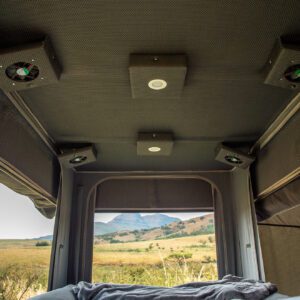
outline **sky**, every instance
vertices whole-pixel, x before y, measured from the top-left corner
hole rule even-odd
[[[31,200],[27,197],[16,193],[0,183],[0,239],[30,239],[53,234],[54,224],[54,219],[49,220],[42,215],[34,206]],[[96,213],[94,221],[108,222],[121,213]],[[185,220],[203,215],[204,213],[162,213],[164,214]],[[142,215],[149,215],[153,213],[142,213]]]
[[[0,239],[16,239],[33,238],[51,234],[53,233],[54,225],[54,219],[49,220],[42,215],[34,206],[31,200],[27,197],[16,193],[0,183]]]

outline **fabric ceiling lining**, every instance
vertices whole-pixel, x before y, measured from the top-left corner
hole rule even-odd
[[[115,171],[120,170],[151,170],[155,171],[174,170],[229,170],[227,165],[214,161],[214,149],[220,141],[242,142],[254,142],[295,94],[289,90],[264,85],[264,66],[278,36],[294,33],[300,30],[299,14],[300,5],[298,0],[274,1],[205,1],[191,0],[183,1],[163,0],[145,1],[125,0],[121,2],[109,1],[78,1],[70,6],[68,1],[44,1],[42,6],[38,2],[24,1],[17,4],[8,1],[1,3],[0,28],[0,46],[4,46],[31,41],[46,35],[50,37],[63,69],[60,83],[19,92],[29,107],[57,143],[95,143],[99,154],[98,162],[77,168],[83,170]],[[130,53],[185,53],[188,58],[188,73],[181,100],[132,99],[128,70],[129,57]],[[189,144],[175,143],[173,156],[155,160],[137,157],[135,143],[138,131],[172,131],[177,140],[194,140]],[[101,141],[112,139],[112,143]]]

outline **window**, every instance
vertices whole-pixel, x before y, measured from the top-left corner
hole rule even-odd
[[[19,299],[27,299],[32,296],[45,292],[47,289],[52,237],[54,226],[54,220],[50,220],[41,215],[35,208],[31,200],[24,196],[17,194],[0,183],[0,299],[12,300]]]
[[[93,282],[103,282],[167,286],[172,286],[194,281],[204,281],[217,279],[216,251],[214,217],[213,213],[196,212],[192,213],[170,213],[165,212],[161,213],[96,213],[94,221],[94,243],[93,266]]]

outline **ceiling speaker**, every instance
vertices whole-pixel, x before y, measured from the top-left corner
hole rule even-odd
[[[268,66],[267,70],[268,74],[265,80],[265,84],[269,84],[271,85],[294,90],[300,90],[300,44],[285,43],[280,39],[276,44],[272,52],[268,62]]]
[[[242,168],[244,169],[248,167],[255,159],[254,157],[244,153],[241,151],[227,147],[222,144],[217,147],[216,151],[216,155],[215,159],[226,164],[228,164],[234,167]]]
[[[173,135],[170,133],[139,133],[138,137],[137,146],[137,154],[143,156],[167,156],[171,155],[173,147],[174,142],[173,139]]]
[[[58,82],[60,76],[61,70],[55,54],[49,39],[45,38],[43,41],[27,44],[12,48],[0,50],[0,88],[7,91],[20,90],[37,87]]]
[[[132,54],[130,57],[130,64],[129,69],[131,86],[132,96],[133,98],[142,99],[179,99],[181,96],[185,81],[187,70],[187,59],[185,55],[148,55]]]
[[[72,168],[76,167],[96,161],[97,155],[95,148],[93,146],[89,146],[87,147],[68,149],[64,150],[62,154],[60,155],[59,156],[59,160],[64,167],[68,168]]]

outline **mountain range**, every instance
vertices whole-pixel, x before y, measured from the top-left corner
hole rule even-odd
[[[134,230],[149,229],[166,225],[175,222],[180,221],[180,219],[178,218],[171,217],[165,214],[157,213],[150,215],[143,216],[139,213],[122,213],[110,221],[106,223],[102,222],[94,222],[94,235],[102,235],[115,232],[127,230],[131,231]]]
[[[214,216],[211,212],[210,214],[205,215],[187,220],[183,221],[179,220],[166,224],[162,226],[158,226],[154,228],[147,228],[136,230],[122,230],[115,232],[98,235],[95,235],[94,239],[95,243],[122,243],[138,241],[158,240],[163,239],[170,239],[182,237],[213,234],[215,230],[214,223]]]
[[[143,216],[139,213],[121,213],[113,219],[107,223],[101,222],[94,222],[94,235],[101,235],[127,230],[132,231],[130,230],[152,229],[150,228],[160,227],[169,224],[173,222],[181,221],[179,218],[171,217],[165,214],[157,213],[150,215]],[[50,235],[46,235],[48,236],[44,236],[37,238],[40,240],[52,240],[54,236]]]

